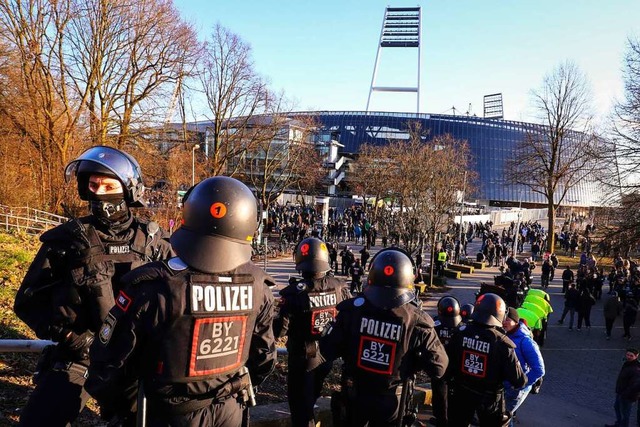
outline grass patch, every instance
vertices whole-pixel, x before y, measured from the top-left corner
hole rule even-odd
[[[35,237],[22,233],[10,233],[0,232],[0,284],[0,328],[0,338],[11,338],[34,337],[33,333],[23,322],[18,319],[13,311],[13,305],[16,293],[40,245],[39,240]]]

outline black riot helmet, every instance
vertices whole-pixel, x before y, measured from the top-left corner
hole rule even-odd
[[[506,305],[503,299],[499,296],[493,293],[486,293],[479,296],[476,301],[474,311],[471,318],[474,322],[490,326],[497,326],[502,327],[502,323],[504,319],[506,311]]]
[[[380,308],[387,309],[398,307],[412,301],[415,297],[415,292],[413,288],[413,284],[415,277],[415,267],[410,257],[404,252],[396,248],[388,248],[377,253],[371,262],[368,276],[367,285],[364,289],[364,295],[371,303]]]
[[[453,328],[457,326],[461,323],[462,319],[460,315],[460,306],[458,301],[455,297],[451,296],[446,296],[441,298],[438,302],[437,307],[438,315],[438,319],[445,327]]]
[[[460,314],[463,322],[467,322],[474,311],[474,305],[470,303],[466,303],[468,304],[463,304],[460,308]]]
[[[251,244],[257,225],[257,204],[254,196],[248,187],[236,179],[224,176],[217,176],[203,180],[191,189],[183,203],[183,218],[181,227],[174,232],[170,240],[173,248],[179,257],[190,266],[198,270],[209,273],[227,272],[251,260]]]
[[[85,151],[77,158],[69,163],[65,169],[65,179],[67,183],[76,175],[78,180],[78,192],[81,200],[88,200],[88,182],[90,175],[97,174],[115,177],[122,183],[126,203],[131,207],[144,207],[142,199],[144,191],[141,169],[138,163],[132,156],[125,152],[112,147],[104,146],[95,146]]]
[[[304,238],[301,242],[298,243],[295,252],[295,256],[296,270],[305,273],[324,273],[330,270],[329,257],[328,249],[325,242],[315,237]]]

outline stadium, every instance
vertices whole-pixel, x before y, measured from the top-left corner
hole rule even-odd
[[[408,123],[418,122],[423,130],[428,131],[428,138],[449,134],[456,139],[468,142],[473,158],[471,163],[478,176],[476,198],[480,205],[493,206],[516,206],[520,203],[524,205],[546,207],[546,199],[540,194],[533,192],[527,187],[510,184],[505,180],[504,171],[506,160],[515,156],[519,144],[531,133],[545,134],[545,127],[537,124],[488,118],[434,114],[423,114],[376,112],[341,112],[319,111],[298,114],[313,114],[320,124],[319,139],[323,141],[336,140],[340,145],[339,154],[350,157],[356,156],[362,144],[380,145],[387,144],[389,140],[402,140],[408,138]],[[569,190],[561,204],[566,206],[587,207],[602,206],[602,195],[595,181],[585,180]],[[347,171],[345,179],[348,183],[349,177]]]

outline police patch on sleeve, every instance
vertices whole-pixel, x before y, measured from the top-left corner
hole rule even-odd
[[[168,267],[174,271],[180,271],[184,270],[188,267],[185,262],[178,257],[175,257],[170,259],[167,263]]]
[[[115,326],[117,322],[116,318],[110,313],[108,313],[107,317],[104,322],[99,332],[99,339],[102,344],[107,345],[110,340]]]
[[[132,300],[124,291],[120,291],[118,296],[116,300],[116,305],[124,312],[126,312],[130,306]]]

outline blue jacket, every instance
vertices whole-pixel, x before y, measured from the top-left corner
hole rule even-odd
[[[521,321],[519,326],[507,336],[515,343],[516,347],[515,351],[518,359],[528,379],[527,386],[532,385],[545,374],[545,368],[543,359],[537,343],[533,340],[531,331]]]

